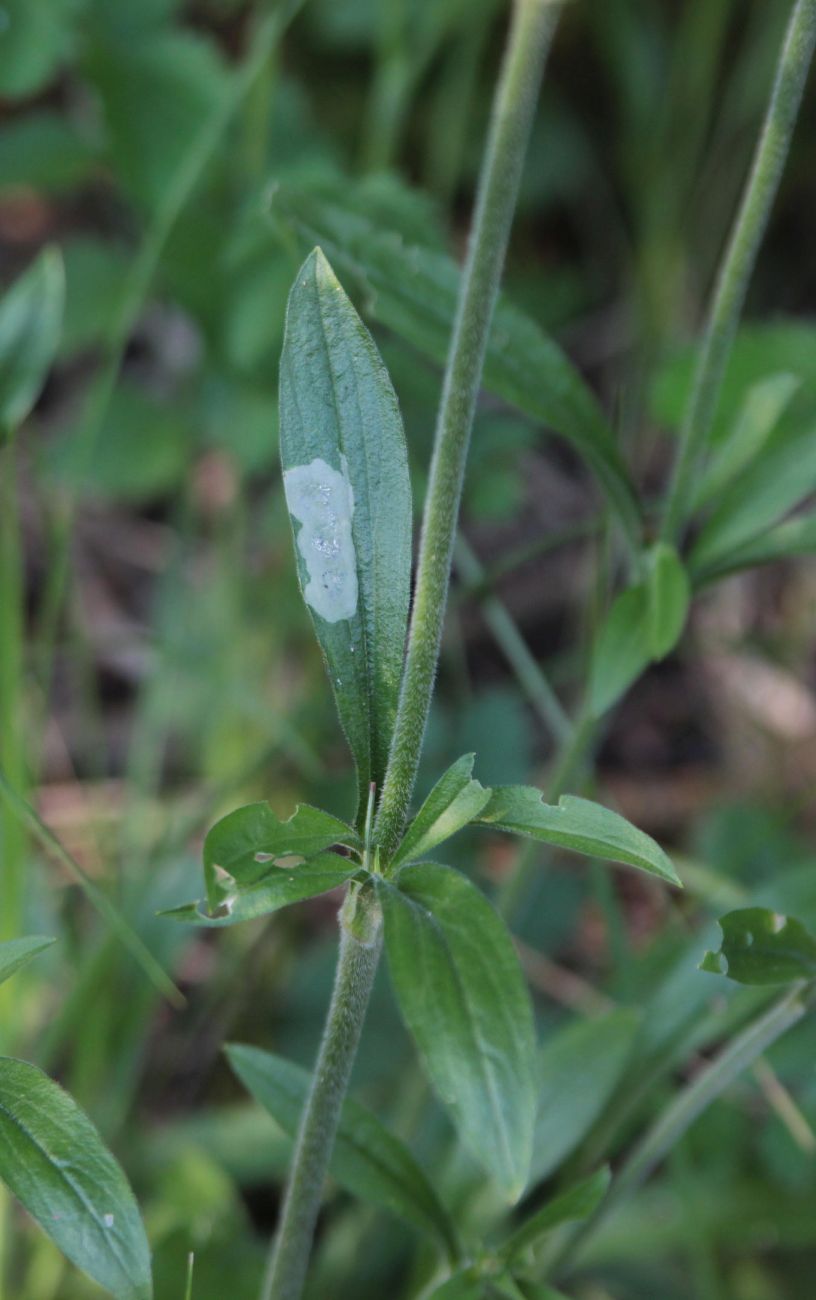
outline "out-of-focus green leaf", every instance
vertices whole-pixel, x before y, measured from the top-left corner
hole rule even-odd
[[[560,1031],[546,1042],[540,1053],[538,1073],[538,1105],[530,1181],[531,1186],[549,1176],[578,1145],[601,1114],[625,1070],[638,1029],[639,1018],[636,1012],[624,1008],[596,1018],[576,1021]]]
[[[95,1127],[68,1094],[32,1064],[5,1057],[0,1059],[0,1177],[65,1255],[118,1300],[149,1300],[152,1295],[150,1253],[138,1209],[124,1174],[103,1143]]]
[[[404,837],[392,861],[394,866],[423,857],[474,819],[487,803],[491,792],[472,777],[475,754],[467,754],[458,759],[439,780],[408,827]]]
[[[674,648],[682,633],[687,617],[690,599],[690,583],[684,566],[673,546],[659,541],[647,554],[647,618],[650,656],[654,660],[662,659]]]
[[[456,1230],[425,1174],[404,1144],[391,1133],[370,1110],[347,1097],[344,1103],[330,1166],[330,1174],[352,1194],[392,1212],[441,1243],[446,1251],[456,1254]],[[232,1068],[251,1094],[272,1116],[290,1137],[295,1137],[311,1083],[309,1072],[279,1056],[248,1046],[230,1045],[225,1049]]]
[[[455,1274],[431,1293],[431,1300],[485,1300],[490,1294],[487,1289],[488,1281],[474,1266]]]
[[[616,703],[650,662],[649,599],[645,584],[638,584],[620,593],[615,599],[600,629],[593,646],[590,676],[590,706],[593,716],[600,717]]]
[[[376,318],[440,365],[446,356],[458,292],[459,270],[450,258],[425,246],[411,245],[355,208],[353,196],[341,204],[338,196],[280,187],[274,192],[274,211],[309,243],[320,242],[338,269],[366,294],[368,307]],[[503,299],[497,304],[484,367],[483,383],[488,388],[535,420],[567,438],[593,469],[611,501],[633,534],[638,529],[638,512],[628,475],[612,434],[595,399],[559,346],[532,320]]]
[[[604,1166],[559,1194],[539,1209],[515,1230],[500,1248],[500,1253],[509,1263],[529,1249],[537,1247],[543,1238],[564,1223],[588,1218],[595,1210],[606,1195],[611,1179],[609,1167]]]
[[[58,342],[64,302],[64,275],[61,257],[55,249],[46,249],[5,293],[0,301],[0,436],[16,429],[29,413],[40,393],[55,355]]]
[[[280,379],[280,442],[286,498],[292,522],[300,581],[326,661],[341,720],[356,762],[362,807],[371,781],[382,787],[395,718],[407,628],[411,558],[411,500],[405,441],[396,396],[374,344],[320,250],[313,251],[299,271],[290,295]]]
[[[759,536],[719,557],[709,565],[703,565],[694,572],[695,581],[700,585],[725,576],[730,573],[783,559],[816,553],[816,515],[808,514],[787,520]]]
[[[773,985],[816,977],[816,940],[799,921],[764,908],[746,908],[732,911],[718,920],[723,934],[720,951],[705,953],[700,969],[716,974],[724,974],[736,982],[751,985]]]
[[[697,507],[704,506],[716,497],[751,462],[764,446],[801,384],[801,379],[791,373],[772,374],[748,388],[741,411],[725,440],[716,448],[705,470],[697,495]]]
[[[263,877],[245,885],[232,881],[217,884],[213,899],[197,901],[162,912],[162,916],[175,920],[213,927],[224,927],[255,919],[290,905],[332,890],[343,884],[360,870],[359,863],[328,852],[318,855],[294,866],[272,866]]]
[[[55,942],[52,938],[37,936],[29,936],[0,943],[0,984],[8,979],[24,966],[32,959]]]
[[[0,135],[0,188],[26,186],[51,193],[63,191],[74,186],[87,175],[93,159],[93,151],[66,117],[41,109],[6,122]]]
[[[343,821],[319,809],[302,803],[287,820],[280,820],[267,802],[257,802],[234,810],[215,823],[206,836],[203,848],[203,863],[206,888],[211,904],[215,907],[217,896],[218,867],[232,877],[239,887],[255,885],[280,860],[292,857],[311,858],[336,844],[354,847],[360,843],[357,833]]]
[[[678,886],[680,882],[669,858],[655,841],[620,815],[592,801],[569,795],[562,796],[557,805],[545,804],[541,790],[530,786],[500,786],[493,789],[489,802],[476,819],[476,823],[536,839],[589,856],[633,866]]]
[[[124,247],[80,236],[63,244],[66,282],[65,314],[59,349],[61,356],[71,356],[84,349],[99,346],[109,337],[121,305],[123,288],[129,263],[129,254]]]
[[[528,1169],[535,1109],[533,1020],[529,996],[509,933],[482,893],[464,876],[448,867],[425,863],[402,867],[393,883],[377,879],[385,920],[385,942],[390,973],[403,1017],[416,1040],[430,1079],[442,1102],[448,1107],[465,1144],[513,1201],[522,1193]]]
[[[0,96],[13,99],[33,95],[47,84],[71,48],[76,0],[4,0],[2,8],[2,31],[0,35]]]

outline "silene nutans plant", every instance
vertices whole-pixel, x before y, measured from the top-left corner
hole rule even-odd
[[[712,437],[749,285],[781,181],[816,40],[816,0],[793,3],[758,136],[683,389],[687,402],[664,482],[641,491],[613,422],[555,340],[498,292],[546,62],[564,13],[558,0],[516,0],[511,6],[462,269],[442,250],[393,232],[353,189],[276,177],[264,185],[264,225],[302,262],[288,293],[278,392],[280,464],[297,574],[356,771],[357,799],[344,818],[302,802],[285,819],[266,800],[233,808],[204,837],[202,897],[151,909],[101,885],[34,809],[19,745],[22,687],[10,636],[22,626],[15,469],[19,438],[61,345],[66,280],[59,252],[46,248],[0,303],[0,411],[3,427],[2,573],[8,608],[0,654],[3,917],[0,980],[27,975],[54,940],[24,933],[27,842],[36,843],[78,886],[106,929],[87,987],[104,980],[112,952],[126,951],[133,976],[183,1014],[183,999],[164,967],[188,934],[204,935],[215,962],[226,930],[325,894],[338,902],[336,970],[314,1068],[246,1043],[223,1045],[232,1075],[253,1100],[250,1140],[205,1138],[206,1157],[185,1144],[165,1199],[142,1214],[107,1134],[117,1134],[116,1098],[98,1125],[54,1078],[64,1057],[65,1027],[58,1016],[44,1070],[13,1053],[0,1058],[0,1175],[9,1195],[0,1209],[0,1284],[21,1204],[61,1254],[34,1255],[20,1282],[22,1300],[72,1300],[104,1292],[121,1300],[170,1300],[147,1241],[184,1220],[186,1197],[211,1197],[200,1239],[219,1232],[216,1262],[197,1267],[195,1235],[172,1296],[209,1300],[248,1295],[240,1268],[248,1228],[224,1192],[218,1150],[231,1168],[277,1153],[269,1177],[286,1176],[269,1247],[250,1258],[257,1300],[374,1295],[343,1279],[378,1268],[392,1219],[402,1223],[387,1294],[407,1300],[611,1300],[657,1294],[648,1279],[629,1292],[592,1267],[598,1241],[625,1219],[645,1183],[664,1165],[687,1187],[678,1154],[689,1128],[748,1072],[755,1071],[805,1148],[816,1139],[764,1054],[807,1015],[816,989],[816,929],[794,915],[799,886],[725,887],[689,859],[689,891],[728,905],[713,933],[690,932],[642,1005],[592,994],[571,976],[577,1015],[564,1026],[542,1025],[530,993],[530,952],[518,934],[532,908],[548,910],[548,879],[541,848],[589,859],[602,898],[614,863],[651,876],[655,897],[681,890],[686,864],[607,804],[593,798],[592,762],[616,705],[639,678],[678,646],[694,602],[727,575],[816,549],[816,516],[799,509],[816,488],[814,429],[784,420],[797,401],[798,376],[782,369],[753,381],[732,423]],[[497,400],[569,443],[604,498],[595,528],[604,552],[594,609],[587,610],[583,681],[568,708],[537,662],[458,529],[474,419],[483,400]],[[487,625],[554,744],[544,785],[483,780],[488,752],[463,752],[417,799],[417,783],[455,571],[459,589],[478,593]],[[126,343],[164,249],[225,129],[300,6],[273,6],[252,53],[154,212],[151,237],[130,271],[77,454],[80,472],[90,472]],[[390,334],[390,349],[411,348],[445,369],[416,545],[408,450],[396,387],[352,299]],[[414,1053],[394,1084],[393,1126],[355,1098],[350,1082],[381,962]],[[468,827],[511,856],[509,870],[479,879],[448,842]],[[686,1296],[724,1300],[693,1197],[680,1214],[701,1243]],[[368,147],[376,160],[400,96],[417,90],[395,59]],[[69,572],[67,541],[79,504],[68,492],[55,523],[60,555],[48,598],[58,612]],[[4,1043],[26,1045],[30,1005],[3,986]],[[341,1212],[318,1224],[327,1187],[340,1188]],[[738,1298],[778,1299],[758,1281]],[[149,1183],[149,1141],[133,1181]],[[395,1045],[379,1033],[374,1050],[386,1063]],[[45,623],[45,680],[54,632]],[[96,1068],[86,1054],[78,1085]],[[297,986],[301,954],[289,954]]]

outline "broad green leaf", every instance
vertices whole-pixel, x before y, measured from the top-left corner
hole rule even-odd
[[[707,952],[699,968],[711,973],[722,974],[739,983],[751,985],[775,985],[816,976],[816,940],[799,921],[764,908],[745,908],[730,912],[718,920],[723,934],[719,952]]]
[[[557,805],[546,804],[540,791],[535,786],[496,786],[488,803],[476,820],[479,824],[530,837],[589,856],[636,867],[680,887],[681,883],[667,855],[652,838],[618,814],[594,802],[571,795],[562,796]]]
[[[585,1137],[606,1106],[627,1066],[638,1029],[638,1014],[624,1008],[599,1017],[575,1021],[549,1039],[541,1050],[539,1060],[538,1116],[536,1120],[530,1184],[534,1185],[553,1173]]]
[[[300,581],[326,661],[341,720],[356,761],[361,802],[371,782],[382,785],[396,712],[407,628],[411,558],[411,501],[405,441],[396,396],[374,344],[320,250],[313,251],[299,271],[289,299],[280,381],[280,440],[286,498],[292,522]]]
[[[590,708],[594,717],[599,718],[613,706],[642,672],[650,661],[649,600],[645,584],[638,584],[620,593],[614,601],[594,643],[590,674]]]
[[[391,1133],[370,1110],[347,1097],[344,1103],[330,1166],[331,1175],[352,1194],[392,1212],[439,1241],[447,1252],[456,1254],[456,1231],[427,1177],[405,1145]],[[228,1045],[225,1050],[232,1068],[254,1098],[263,1106],[290,1137],[295,1138],[311,1082],[310,1072],[278,1056],[244,1045]]]
[[[801,384],[801,379],[794,374],[783,373],[767,376],[748,389],[742,408],[727,437],[715,450],[704,473],[697,495],[697,508],[710,502],[749,464],[764,446]]]
[[[203,848],[203,864],[207,896],[213,908],[218,902],[218,869],[228,874],[240,888],[253,885],[269,874],[271,865],[294,856],[308,859],[337,844],[355,847],[360,843],[357,833],[344,822],[323,811],[308,805],[299,805],[288,820],[280,820],[267,802],[257,802],[234,810],[215,823],[206,836]]]
[[[367,304],[374,317],[440,365],[446,357],[458,293],[459,270],[452,259],[432,249],[406,243],[402,236],[386,230],[362,211],[356,211],[348,182],[344,182],[344,203],[338,193],[329,196],[288,188],[278,188],[273,197],[274,210],[309,243],[319,242],[339,270],[367,294]],[[631,483],[611,431],[596,400],[560,347],[530,318],[501,298],[496,307],[482,378],[486,388],[571,442],[596,474],[612,504],[634,532],[638,526],[638,512]]]
[[[56,73],[61,62],[70,49],[74,16],[72,0],[3,0],[0,39],[0,95],[4,98],[19,98],[33,95],[45,86]]]
[[[292,867],[285,864],[270,867],[263,877],[245,885],[233,880],[217,884],[214,898],[190,903],[159,913],[170,919],[214,927],[224,927],[255,919],[290,905],[335,889],[360,871],[359,863],[332,853],[317,855]]]
[[[449,838],[475,818],[488,801],[491,792],[471,777],[475,754],[466,754],[456,761],[439,780],[408,827],[404,837],[392,861],[393,867],[423,857],[435,847]]]
[[[443,1103],[448,1107],[464,1142],[512,1200],[517,1199],[526,1183],[535,1110],[533,1021],[529,996],[509,933],[485,896],[464,876],[448,867],[424,863],[401,868],[394,883],[378,880],[383,909],[389,969],[402,1016],[416,1040],[429,1078]]]
[[[15,1059],[0,1057],[0,1177],[61,1251],[117,1300],[149,1300],[152,1295],[150,1253],[136,1202],[121,1168],[104,1145],[94,1125],[66,1092],[35,1066]]]
[[[604,1166],[567,1189],[545,1204],[516,1229],[500,1248],[500,1255],[510,1263],[524,1252],[539,1245],[544,1237],[563,1224],[588,1218],[596,1209],[607,1193],[611,1178],[609,1167]]]
[[[72,189],[86,178],[92,164],[93,154],[91,148],[69,118],[54,111],[34,110],[4,122],[0,143],[0,190],[10,187],[27,186],[50,193]]]
[[[708,565],[703,565],[694,571],[695,584],[699,586],[713,581],[730,573],[783,559],[816,553],[816,515],[810,513],[787,520],[755,538],[719,557]]]
[[[43,251],[0,300],[0,436],[16,429],[30,412],[42,389],[58,345],[64,298],[64,276],[61,258],[57,250],[50,248]]]
[[[660,542],[649,551],[647,557],[647,617],[650,655],[653,660],[661,660],[674,648],[682,633],[687,617],[690,599],[690,583],[684,566],[673,546]]]
[[[730,553],[751,539],[756,538],[816,489],[816,438],[812,426],[793,437],[774,440],[722,494],[714,511],[702,529],[691,553],[691,563],[694,568],[705,568],[726,559]]]
[[[55,942],[52,938],[37,936],[30,936],[0,943],[0,984],[8,979],[32,959]]]

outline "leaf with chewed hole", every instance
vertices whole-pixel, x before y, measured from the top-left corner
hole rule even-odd
[[[736,982],[749,985],[775,985],[816,977],[816,938],[797,920],[763,908],[749,908],[732,911],[720,918],[719,923],[723,935],[720,951],[706,953],[699,968],[715,974],[724,974]]]
[[[340,886],[361,871],[360,863],[333,853],[325,853],[295,864],[266,865],[264,875],[245,885],[233,879],[217,883],[213,898],[188,903],[160,913],[163,918],[213,927],[225,927],[256,919],[285,907],[330,891]]]

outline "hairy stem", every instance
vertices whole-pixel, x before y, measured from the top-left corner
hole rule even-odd
[[[431,699],[446,608],[449,580],[467,454],[487,342],[544,64],[557,17],[557,6],[547,0],[516,0],[509,39],[496,95],[474,218],[445,373],[425,508],[407,655],[393,742],[374,834],[386,857],[395,847],[404,826],[414,785]]]
[[[816,0],[797,0],[786,32],[771,97],[744,194],[719,271],[707,321],[664,513],[662,536],[671,541],[681,532],[693,505],[696,482],[715,411],[723,377],[750,280],[787,157],[816,38]]]

